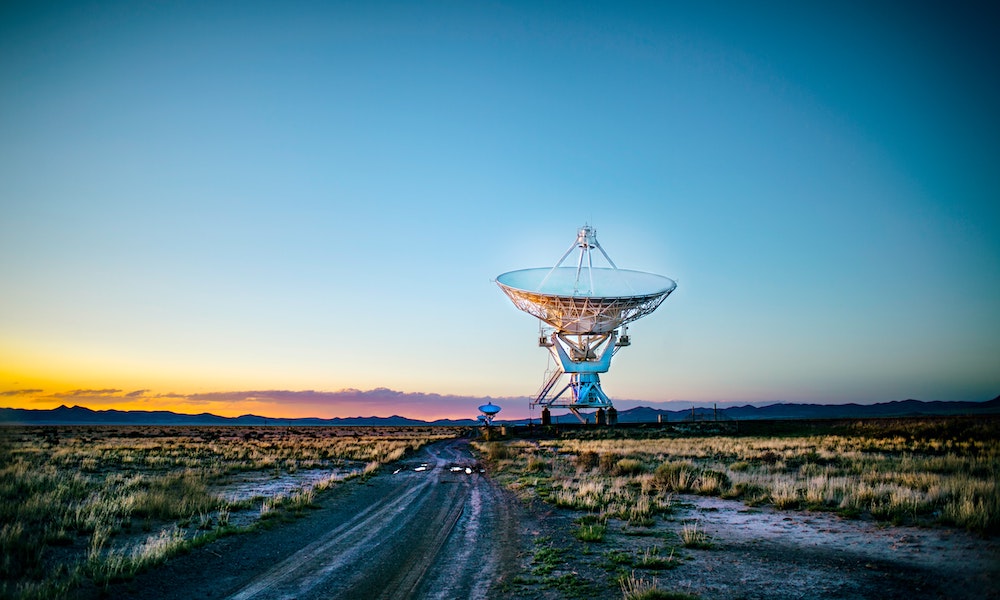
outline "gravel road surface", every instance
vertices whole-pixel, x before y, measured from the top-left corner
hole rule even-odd
[[[464,439],[432,444],[381,475],[364,482],[347,482],[316,498],[322,508],[295,521],[243,535],[232,536],[173,559],[130,582],[115,585],[105,592],[112,596],[161,599],[222,598],[241,600],[336,598],[498,598],[497,587],[507,574],[515,572],[518,549],[517,519],[509,513],[516,504],[486,476],[480,473]]]

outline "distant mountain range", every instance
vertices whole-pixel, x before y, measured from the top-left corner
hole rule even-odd
[[[435,425],[473,425],[477,422],[473,419],[424,421],[395,415],[389,417],[311,418],[274,418],[255,415],[244,415],[237,417],[224,417],[207,413],[185,414],[168,411],[148,411],[94,410],[79,406],[68,407],[64,405],[57,408],[48,410],[0,408],[0,424],[65,425],[235,425],[250,426],[273,425],[287,426],[291,425],[306,426],[364,426],[377,425],[392,426]]]
[[[1000,414],[1000,395],[992,400],[983,402],[962,402],[906,400],[864,405],[854,403],[833,405],[780,403],[759,407],[748,405],[714,409],[704,407],[673,411],[641,407],[619,412],[618,417],[619,422],[654,422],[660,420],[660,414],[663,421],[708,420],[717,419],[721,420],[804,419],[830,419],[954,415]]]
[[[1000,395],[992,400],[983,402],[956,402],[907,400],[867,405],[853,404],[831,405],[781,403],[758,407],[750,405],[717,409],[709,408],[694,408],[686,410],[669,410],[640,407],[618,411],[618,421],[622,423],[699,420],[826,419],[952,415],[1000,414]],[[42,410],[36,409],[0,408],[0,424],[47,425],[238,425],[249,426],[272,425],[279,426],[469,426],[478,424],[472,419],[423,421],[394,415],[389,417],[310,418],[279,419],[253,415],[223,417],[207,413],[193,415],[164,411],[145,411],[95,410],[78,406],[61,406],[54,409]],[[575,422],[575,417],[559,415],[558,421]],[[526,419],[495,422],[521,425]]]

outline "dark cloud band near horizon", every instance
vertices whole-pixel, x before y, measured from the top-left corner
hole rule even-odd
[[[426,420],[445,418],[470,418],[478,414],[478,406],[490,402],[503,406],[503,418],[514,419],[538,416],[539,409],[530,410],[528,396],[513,397],[470,396],[398,391],[383,387],[366,390],[349,388],[335,391],[300,390],[252,390],[208,392],[185,394],[174,392],[156,394],[144,388],[128,392],[116,388],[84,389],[47,393],[37,388],[0,391],[0,397],[21,399],[12,408],[33,407],[47,409],[69,404],[99,410],[111,409],[148,411],[163,410],[184,414],[210,413],[225,416],[259,415],[268,418],[341,418],[395,415]],[[780,401],[762,402],[699,402],[676,400],[654,402],[623,399],[615,399],[615,407],[624,410],[641,406],[669,410],[712,407],[763,406],[789,403]],[[791,402],[806,404],[824,404],[817,402]],[[826,404],[845,404],[839,401]]]
[[[502,403],[510,407],[527,407],[528,397],[499,398],[488,396],[468,396],[413,392],[405,392],[380,387],[368,390],[348,388],[334,391],[300,390],[243,390],[189,393],[155,393],[145,388],[128,392],[118,388],[101,388],[46,392],[39,388],[1,391],[0,397],[18,398],[33,406],[48,407],[70,404],[88,407],[115,408],[126,410],[171,410],[176,412],[205,411],[246,414],[258,410],[274,417],[303,416],[325,418],[355,416],[359,414],[401,414],[405,416],[422,417],[429,415],[460,416],[475,415],[479,405],[489,402]]]

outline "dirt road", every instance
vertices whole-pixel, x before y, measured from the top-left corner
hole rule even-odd
[[[517,571],[512,565],[518,550],[516,518],[509,514],[512,505],[504,492],[477,470],[465,440],[454,440],[431,445],[394,468],[400,469],[361,483],[348,482],[318,500],[322,508],[304,519],[244,535],[230,537],[177,558],[110,591],[115,597],[170,598],[229,598],[236,600],[295,598],[486,598],[494,596],[505,574]]]
[[[78,589],[78,598],[230,599],[325,598],[515,598],[549,600],[568,598],[622,598],[618,577],[629,574],[658,581],[662,589],[692,593],[703,599],[893,598],[1000,599],[1000,542],[948,528],[887,527],[868,521],[843,519],[833,514],[745,507],[741,502],[707,497],[679,497],[675,511],[646,530],[611,522],[603,541],[591,545],[574,538],[579,512],[556,508],[536,500],[525,505],[477,470],[465,440],[436,443],[366,481],[347,481],[316,497],[321,509],[268,528],[226,538],[172,559],[131,581],[115,584],[106,590]],[[710,536],[709,549],[679,549],[671,568],[645,569],[635,562],[656,547],[667,557],[678,543],[678,530],[695,521]],[[537,557],[546,555],[559,557],[548,567]]]

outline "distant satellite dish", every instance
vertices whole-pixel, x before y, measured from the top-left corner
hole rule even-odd
[[[612,408],[612,403],[600,386],[599,373],[607,372],[614,352],[620,347],[629,345],[628,324],[653,312],[677,287],[676,281],[663,276],[645,272],[619,269],[596,240],[596,230],[586,225],[578,230],[577,240],[552,268],[532,268],[503,273],[496,278],[496,283],[517,308],[534,316],[551,328],[551,335],[540,334],[539,344],[548,347],[559,366],[547,379],[532,405],[567,407],[582,420],[579,410],[587,408]],[[570,374],[570,383],[553,396],[549,394],[564,373]],[[594,267],[592,252],[595,248],[606,260],[609,267]],[[580,249],[576,267],[561,265],[574,249]],[[571,390],[571,398],[560,399],[566,390]]]
[[[480,406],[479,409],[483,414],[488,415],[495,415],[502,410],[499,406],[489,403],[488,404]]]
[[[501,407],[493,404],[491,402],[484,405],[479,406],[479,409],[482,414],[477,417],[480,423],[484,424],[486,426],[491,426],[493,418],[501,411]]]
[[[500,407],[488,401],[487,403],[479,407],[479,412],[484,413],[476,417],[481,423],[487,427],[493,425],[493,417],[497,416],[497,413],[500,412]]]

